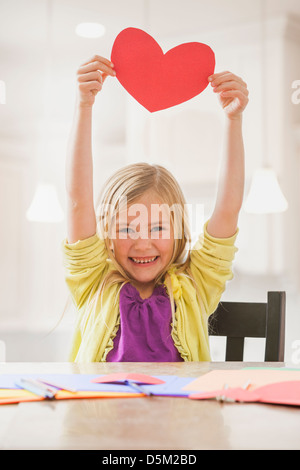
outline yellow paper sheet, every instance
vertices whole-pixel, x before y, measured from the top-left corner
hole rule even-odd
[[[240,370],[215,370],[201,376],[193,381],[182,389],[186,391],[205,391],[205,392],[223,389],[226,384],[229,387],[243,387],[249,380],[250,384],[247,390],[253,390],[258,387],[277,382],[300,380],[300,370],[258,369],[242,369]]]
[[[71,392],[63,390],[59,390],[54,398],[58,400],[67,399],[73,399],[96,398],[113,398],[136,397],[140,397],[145,395],[138,393],[115,392],[111,392],[83,391]],[[41,401],[46,399],[35,394],[31,392],[21,389],[0,389],[0,404],[10,404],[31,401]]]
[[[5,398],[15,398],[32,397],[36,397],[36,395],[28,391],[21,389],[0,389],[0,399]]]
[[[133,397],[137,397],[144,396],[143,394],[139,393],[114,392],[94,391],[85,391],[71,392],[63,390],[57,392],[55,396],[56,399],[65,399],[88,398],[108,398]]]

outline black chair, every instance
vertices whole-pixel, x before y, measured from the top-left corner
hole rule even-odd
[[[266,338],[265,353],[264,361],[269,362],[284,362],[285,330],[285,316],[286,292],[268,292],[267,303],[230,302],[226,301],[220,303],[215,311],[209,318],[209,336],[222,336],[227,337],[226,348],[225,361],[243,361],[244,349],[244,341],[245,337]]]

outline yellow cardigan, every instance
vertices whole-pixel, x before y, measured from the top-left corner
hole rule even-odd
[[[237,249],[234,244],[238,232],[230,238],[215,238],[210,236],[206,230],[207,222],[202,234],[191,252],[190,270],[197,285],[202,303],[198,301],[197,293],[192,280],[183,273],[177,274],[173,267],[169,271],[176,308],[176,316],[172,330],[172,336],[174,343],[184,361],[209,361],[210,357],[207,322],[209,315],[213,313],[217,307],[226,285],[226,281],[232,279],[232,263]],[[95,362],[106,361],[107,354],[113,347],[113,340],[116,335],[120,324],[119,303],[119,293],[120,285],[116,284],[103,291],[102,306],[100,298],[94,302],[94,309],[87,309],[88,304],[95,295],[102,279],[113,267],[107,255],[107,251],[103,240],[97,234],[89,238],[69,245],[65,239],[63,243],[64,262],[66,274],[66,282],[78,312],[69,360],[75,362]]]

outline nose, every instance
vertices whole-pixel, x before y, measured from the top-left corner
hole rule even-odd
[[[135,248],[141,251],[144,251],[148,249],[152,246],[152,242],[151,237],[146,231],[143,231],[134,241]]]

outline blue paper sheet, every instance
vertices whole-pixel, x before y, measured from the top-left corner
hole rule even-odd
[[[125,384],[115,383],[92,383],[93,380],[104,375],[98,374],[38,374],[0,374],[0,389],[11,388],[20,388],[15,384],[22,378],[38,379],[59,385],[63,388],[79,391],[98,391],[121,392],[130,392],[137,393]],[[143,387],[154,395],[161,396],[188,396],[190,393],[181,389],[196,378],[195,377],[161,376],[155,376],[158,378],[166,382],[162,384],[148,385],[143,384]]]

